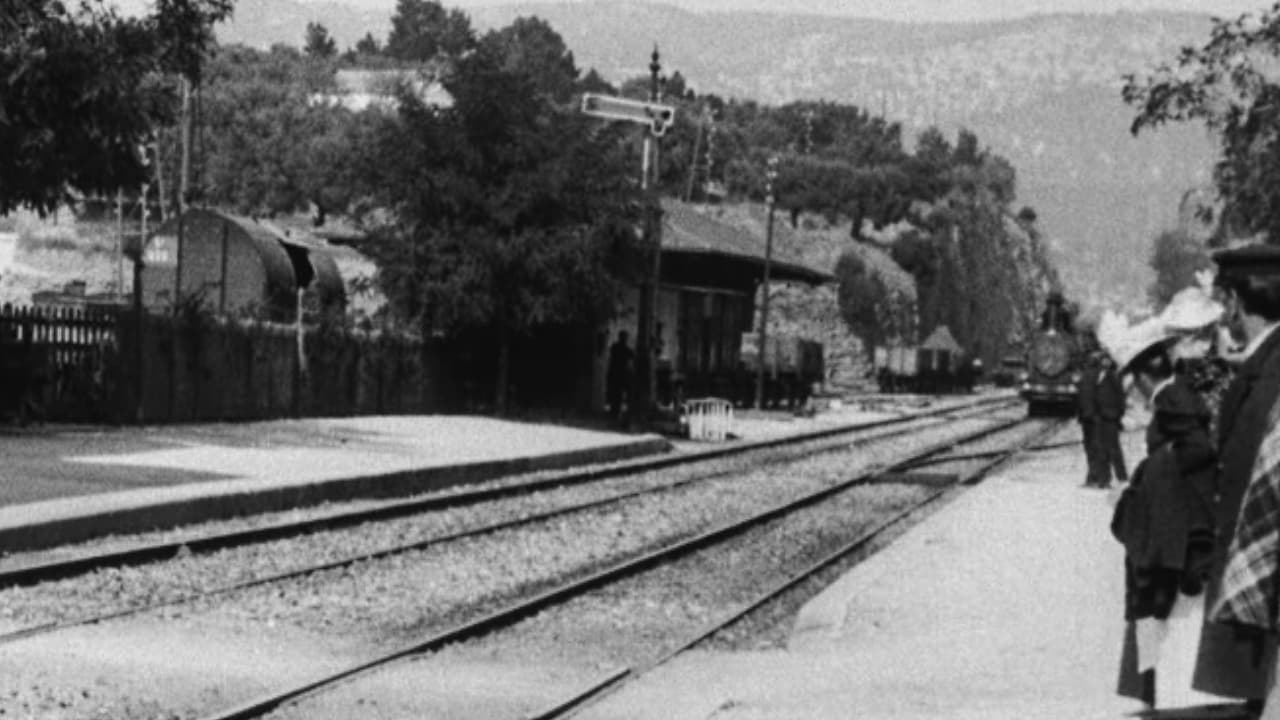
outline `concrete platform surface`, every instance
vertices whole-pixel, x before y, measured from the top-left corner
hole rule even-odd
[[[436,415],[332,418],[138,427],[48,426],[22,429],[0,428],[0,552],[43,548],[111,534],[134,532],[232,516],[275,511],[358,497],[397,497],[524,472],[615,461],[671,450],[682,452],[708,447],[704,442],[667,440],[660,436],[586,429],[545,422],[521,422],[476,416]],[[874,403],[835,403],[813,416],[800,417],[785,411],[740,411],[732,429],[741,440],[761,440],[972,402],[972,396],[873,398]]]
[[[655,435],[633,435],[471,416],[386,416],[170,426],[153,428],[54,428],[0,436],[0,551],[40,547],[116,532],[126,532],[255,512],[265,512],[353,497],[398,496],[515,473],[618,460],[668,450],[671,443]]]
[[[1114,694],[1123,630],[1123,549],[1108,533],[1116,492],[1080,488],[1086,468],[1079,446],[1034,455],[961,495],[826,589],[799,612],[787,649],[735,654],[693,653],[659,669],[585,712],[583,718],[735,720],[832,719],[916,720],[946,718],[969,720],[1080,720],[1123,717],[1141,706]],[[1130,432],[1123,438],[1131,465],[1142,455],[1141,432]],[[1079,430],[1072,426],[1058,440],[1074,439]]]

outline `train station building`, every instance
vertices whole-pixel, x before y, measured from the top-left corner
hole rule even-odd
[[[717,206],[698,206],[667,199],[663,204],[661,259],[654,330],[657,372],[670,374],[671,384],[679,386],[686,397],[705,395],[730,396],[742,378],[743,337],[755,328],[757,293],[765,275],[766,243],[763,224],[730,223]],[[797,238],[782,218],[775,218],[774,237],[769,259],[770,283],[799,283],[814,287],[835,280],[831,272],[808,265],[795,251]],[[596,341],[591,407],[603,407],[609,343],[623,330],[634,340],[638,327],[638,289],[629,294],[618,316],[608,324],[605,342]]]

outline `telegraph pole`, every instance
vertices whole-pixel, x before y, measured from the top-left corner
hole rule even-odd
[[[764,409],[764,382],[768,333],[769,295],[774,216],[776,201],[774,190],[774,185],[777,175],[778,158],[776,155],[769,158],[766,174],[766,193],[767,213],[765,257],[761,290],[761,315],[758,333],[757,366],[755,401],[755,409]]]

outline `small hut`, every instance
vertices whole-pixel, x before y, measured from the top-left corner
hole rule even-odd
[[[964,351],[950,332],[948,326],[938,326],[919,347],[919,368],[920,373],[929,372],[941,374],[951,373],[956,371]]]

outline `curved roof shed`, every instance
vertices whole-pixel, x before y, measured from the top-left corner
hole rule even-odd
[[[214,210],[193,209],[162,224],[146,242],[143,257],[142,286],[143,304],[150,309],[172,309],[182,303],[194,302],[217,313],[229,315],[251,315],[279,321],[293,320],[296,316],[298,288],[304,288],[304,301],[310,310],[341,310],[345,303],[345,291],[335,261],[320,246],[286,237],[279,231],[248,218]]]

